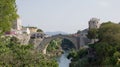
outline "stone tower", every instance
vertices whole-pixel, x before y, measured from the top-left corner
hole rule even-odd
[[[99,24],[100,19],[95,18],[91,18],[93,19],[90,19],[89,24],[89,29],[91,29],[96,28],[96,29],[100,27],[100,22]]]
[[[21,30],[22,29],[22,25],[21,20],[20,18],[16,18],[18,19],[14,21],[13,24],[13,29],[17,30]]]

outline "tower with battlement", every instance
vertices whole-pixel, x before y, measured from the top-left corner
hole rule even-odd
[[[96,28],[96,29],[100,27],[100,22],[99,24],[100,19],[95,18],[91,18],[89,22],[88,21],[89,25],[89,29],[91,29]]]

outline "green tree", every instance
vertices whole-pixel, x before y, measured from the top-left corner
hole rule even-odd
[[[116,64],[120,64],[120,59],[119,61],[120,57],[120,52],[116,51],[113,55],[113,56],[116,60],[117,61]]]
[[[56,39],[51,41],[48,45],[47,50],[46,48],[47,51],[47,55],[48,53],[49,57],[54,57],[62,54],[61,41],[62,40],[58,38]]]
[[[96,39],[98,36],[98,30],[94,28],[95,29],[90,29],[88,32],[87,38],[88,37],[90,39]]]
[[[100,28],[99,31],[99,40],[103,42],[107,42],[107,43],[115,45],[115,44],[119,44],[120,42],[120,37],[119,39],[120,35],[119,32],[120,34],[120,25],[118,24],[117,24],[110,22],[106,22],[108,23],[103,23]]]
[[[120,38],[119,40],[120,34],[119,35],[120,31],[120,25],[119,24],[115,24],[115,23],[108,21],[110,22],[103,23],[100,27],[98,31],[99,33],[98,32],[99,37],[98,35],[99,41],[99,42],[95,44],[95,49],[97,56],[97,60],[99,64],[106,65],[110,64],[111,65],[115,65],[117,62],[118,57],[119,59],[119,53],[120,47],[119,49],[120,45]]]
[[[95,49],[98,59],[97,61],[99,61],[97,62],[101,64],[104,60],[105,58],[110,56],[113,55],[114,52],[113,51],[112,45],[111,47],[108,43],[102,42],[100,43],[95,44]]]
[[[109,66],[114,67],[120,67],[120,24],[117,24],[110,21],[109,21],[105,23],[102,23],[99,29],[98,30],[92,29],[91,28],[88,32],[88,38],[92,39],[93,37],[93,39],[97,37],[98,37],[99,41],[93,44],[90,44],[89,47],[90,49],[88,50],[89,52],[87,56],[88,56],[92,55],[91,54],[95,57],[91,59],[95,59],[94,61],[88,62],[89,61],[89,57],[88,57],[87,61],[88,60],[87,62],[84,63],[91,66],[91,67],[95,67],[91,65],[97,65],[97,66],[99,65],[101,67],[111,67]],[[83,52],[79,52],[81,53],[77,53],[78,56],[83,55]],[[79,60],[76,60],[75,63],[78,62],[79,62]],[[82,59],[81,63],[83,61],[83,60]],[[84,53],[86,54],[85,51]],[[79,57],[80,58],[81,60],[81,57]],[[83,59],[85,57],[82,58]],[[72,63],[74,63],[73,61]],[[84,65],[83,67],[85,67]]]
[[[12,22],[14,22],[18,16],[17,13],[16,4],[16,0],[1,0],[0,3],[0,32],[4,32],[10,30],[12,25]]]
[[[88,33],[87,37],[90,39],[93,39],[95,43],[95,39],[99,38],[98,37],[98,29],[94,28],[92,30],[91,28],[88,32]]]
[[[11,41],[11,38],[9,37],[4,37],[1,39],[0,37],[0,67],[58,67],[58,65],[56,61],[52,59],[48,58],[45,55],[41,54],[38,52],[34,50],[33,45],[22,45],[15,43],[17,42]]]

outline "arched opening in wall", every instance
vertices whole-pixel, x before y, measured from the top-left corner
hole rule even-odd
[[[46,54],[52,56],[61,55],[61,54],[65,52],[63,51],[66,51],[67,49],[67,51],[71,49],[75,49],[75,47],[73,43],[68,39],[58,38],[51,40],[48,44],[47,48],[46,49]]]
[[[75,49],[75,45],[69,40],[67,39],[63,39],[61,45],[62,49],[66,51],[67,49],[67,51],[73,49]]]

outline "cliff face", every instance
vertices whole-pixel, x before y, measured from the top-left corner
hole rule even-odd
[[[33,39],[29,37],[32,35],[23,34],[19,34],[21,35],[14,35],[13,37],[17,38],[13,40],[15,40],[15,41],[22,45],[27,45],[31,44],[35,46],[33,47],[36,48],[40,43],[43,39],[44,38],[33,38]],[[17,39],[17,40],[16,41],[16,39]]]
[[[29,40],[29,44],[33,44],[36,49],[37,47],[43,39],[39,38],[35,38],[37,39],[31,39]]]
[[[22,45],[28,45],[29,44],[30,36],[31,35],[24,34],[21,34],[17,35],[13,35],[13,37],[17,38],[16,42],[18,39],[18,42]]]

